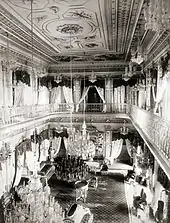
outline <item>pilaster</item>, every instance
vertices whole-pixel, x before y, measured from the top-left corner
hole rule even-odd
[[[3,90],[4,87],[3,86],[4,82],[3,77],[4,79],[2,69],[2,65],[0,62],[0,106],[1,108],[4,104],[4,88]]]
[[[107,104],[107,112],[111,112],[114,111],[114,107],[113,100],[114,102],[113,89],[113,79],[109,78],[106,78],[105,81],[105,100]]]
[[[74,103],[77,104],[78,104],[79,101],[81,97],[81,80],[77,79],[74,79],[73,82],[73,91]]]
[[[105,134],[105,151],[104,155],[107,160],[110,156],[111,152],[112,138],[112,131],[106,131]]]
[[[147,70],[146,77],[146,110],[150,110],[151,104],[151,83],[150,70]]]

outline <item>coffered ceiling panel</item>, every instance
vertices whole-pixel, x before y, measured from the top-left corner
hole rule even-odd
[[[53,45],[57,47],[61,53],[68,51],[73,51],[92,50],[107,49],[107,42],[105,38],[105,31],[104,26],[107,24],[103,24],[102,16],[102,8],[104,4],[99,2],[102,0],[33,0],[33,18],[34,28],[39,31],[39,36],[43,36],[50,41]],[[4,0],[18,14],[18,18],[21,17],[26,21],[28,26],[30,26],[31,18],[31,1],[27,0]]]

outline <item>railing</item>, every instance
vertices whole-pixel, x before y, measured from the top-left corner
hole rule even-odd
[[[85,111],[88,113],[89,111],[91,113],[96,112],[94,113],[98,112],[115,113],[128,113],[129,109],[128,110],[128,105],[124,103],[125,104],[121,104],[118,106],[116,106],[112,103],[86,103],[85,107]],[[79,105],[79,107],[78,111],[80,112],[84,111],[84,105],[83,103]]]
[[[0,125],[11,124],[17,123],[30,119],[47,115],[52,113],[59,112],[69,112],[71,107],[68,105],[64,103],[65,104],[52,105],[54,104],[40,105],[35,105],[16,107],[8,107],[0,108]]]
[[[170,123],[168,122],[167,122],[160,117],[152,113],[145,110],[141,109],[136,106],[132,106],[131,108],[130,115],[135,125],[136,123],[139,127],[147,137],[151,144],[156,146],[155,147],[163,154],[170,162]]]
[[[37,105],[33,105],[17,107],[8,107],[0,108],[0,123],[1,127],[2,125],[20,123],[20,122],[39,117],[55,113],[70,113],[71,111],[76,112],[76,106],[75,104],[71,104],[61,103],[62,104],[57,104]],[[89,104],[91,103],[86,103],[85,111],[88,113],[88,112],[93,113],[93,112],[97,113],[101,112],[110,113],[128,113],[128,107],[126,104],[120,105],[118,105],[120,106],[116,108],[115,109],[113,104],[105,103],[97,103]],[[78,112],[83,112],[84,110],[84,105],[80,103],[79,107]]]

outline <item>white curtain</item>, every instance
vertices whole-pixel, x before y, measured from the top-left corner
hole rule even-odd
[[[118,88],[114,88],[114,101],[115,113],[118,109]]]
[[[133,146],[132,146],[130,141],[127,139],[125,139],[126,145],[127,150],[130,157],[132,158],[132,156]]]
[[[122,106],[124,106],[125,89],[126,88],[122,88],[125,86],[114,88],[114,96],[115,108],[117,112],[120,112],[122,110]]]
[[[67,152],[68,150],[68,138],[64,137],[63,140],[64,138],[64,144]]]
[[[106,112],[106,102],[104,96],[104,89],[96,86],[95,87],[99,95],[102,100],[104,105],[103,110],[103,112]]]
[[[170,117],[169,113],[170,109],[170,93],[169,82],[167,82],[165,91],[163,97],[163,115],[162,113],[163,118],[167,120],[168,121],[170,121]]]
[[[61,102],[61,86],[60,86],[53,88],[51,92],[51,103],[54,104],[60,104]]]
[[[14,186],[17,186],[19,183],[21,179],[22,175],[23,168],[24,164],[24,152],[22,155],[18,156],[17,171],[16,177],[15,181]]]
[[[144,108],[146,97],[146,92],[144,86],[141,86],[139,90],[138,101],[138,107],[143,108]]]
[[[155,105],[154,112],[155,113],[157,112],[158,106],[161,101],[162,100],[166,90],[168,88],[167,84],[167,80],[165,75],[163,79],[159,79],[159,84],[157,86],[157,92],[155,96],[154,91],[153,87],[152,89],[153,95],[154,95],[154,99],[156,103]]]
[[[26,164],[29,170],[30,171],[34,171],[34,161],[35,157],[34,156],[34,152],[32,151],[27,151],[26,154]]]
[[[82,95],[77,105],[76,106],[76,112],[78,112],[80,103],[84,100],[85,100],[86,97],[90,88],[90,85],[89,87],[85,87],[83,91]]]
[[[34,97],[33,94],[32,87],[28,86],[29,85],[24,84],[24,88],[23,93],[24,97],[23,95],[24,99],[22,100],[24,100],[23,104],[26,105],[32,105],[33,103],[34,98],[32,97]]]
[[[124,111],[124,107],[125,97],[125,86],[122,85],[120,88],[120,106],[122,113]]]
[[[72,109],[72,112],[74,110],[73,97],[72,88],[71,88],[64,86],[63,87],[63,91],[66,102]]]
[[[49,104],[49,91],[47,87],[43,86],[41,86],[39,90],[38,99],[38,104],[41,105]]]
[[[61,137],[56,138],[56,136],[52,141],[52,146],[54,150],[54,159],[56,157],[59,151],[61,143]]]
[[[147,110],[151,108],[150,107],[151,101],[150,102],[151,94],[151,87],[149,84],[146,88],[146,106]]]
[[[117,159],[121,152],[122,151],[123,139],[119,139],[119,140],[112,141],[111,153],[109,159],[111,166],[116,158]]]
[[[19,82],[15,88],[14,101],[14,106],[20,106],[24,105],[24,91],[25,87],[23,83],[20,81]]]

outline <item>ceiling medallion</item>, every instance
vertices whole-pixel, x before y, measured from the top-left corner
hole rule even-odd
[[[62,33],[68,34],[72,33],[70,34],[77,34],[82,32],[83,31],[83,27],[78,24],[62,24],[64,25],[57,26],[56,31],[58,31]]]

